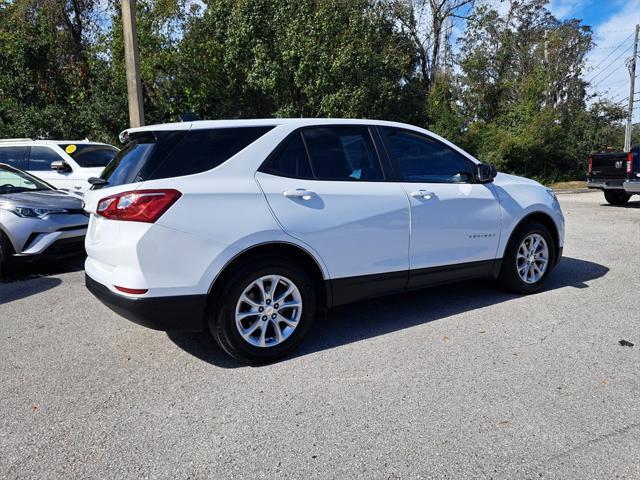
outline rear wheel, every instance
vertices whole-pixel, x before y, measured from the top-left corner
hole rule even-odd
[[[613,190],[609,189],[604,191],[604,195],[607,202],[612,205],[619,206],[625,205],[631,197],[631,195],[620,189],[615,189]]]
[[[519,228],[512,236],[506,249],[502,264],[499,280],[504,288],[515,293],[527,294],[539,291],[543,286],[555,262],[555,245],[551,234],[545,225],[535,222],[529,222]]]
[[[212,335],[220,346],[233,357],[242,362],[252,364],[260,364],[272,362],[288,354],[298,346],[311,327],[315,317],[316,305],[314,286],[308,275],[294,263],[285,258],[273,257],[259,260],[241,268],[231,277],[221,295],[217,311],[209,313],[209,325]]]

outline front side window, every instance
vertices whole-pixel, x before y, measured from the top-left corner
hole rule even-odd
[[[368,128],[364,126],[332,126],[310,128],[302,130],[315,177],[320,180],[376,181],[384,178],[379,160],[376,153]]]
[[[26,170],[27,168],[27,159],[26,159],[28,147],[16,146],[9,147],[0,147],[0,163],[4,163],[9,165],[15,168]]]
[[[95,144],[64,144],[60,147],[77,162],[80,167],[84,168],[101,167],[105,167],[114,157],[118,153],[118,149],[112,146]]]
[[[464,183],[472,180],[469,161],[461,155],[437,140],[413,132],[383,127],[382,131],[388,147],[390,156],[394,159],[399,169],[402,181],[410,182],[443,183]]]
[[[30,152],[28,170],[33,171],[42,171],[51,170],[51,164],[52,162],[61,160],[61,157],[52,149],[48,147],[36,146],[32,146]]]
[[[0,195],[4,194],[17,193],[32,191],[36,191],[51,190],[52,188],[47,184],[24,172],[10,170],[5,168],[0,168]]]

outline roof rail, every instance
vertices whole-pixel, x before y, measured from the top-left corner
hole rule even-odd
[[[29,138],[9,138],[5,139],[0,139],[0,142],[8,142],[25,141],[33,141],[33,139]]]

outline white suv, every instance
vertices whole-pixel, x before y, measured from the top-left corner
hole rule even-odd
[[[99,176],[104,168],[119,150],[111,145],[89,141],[12,139],[2,139],[0,143],[0,162],[29,173],[45,181],[60,190],[64,190],[81,195],[90,188],[89,178]]]
[[[320,309],[350,302],[465,279],[495,277],[509,289],[523,294],[538,291],[562,255],[565,222],[558,202],[552,191],[531,180],[500,173],[429,131],[409,125],[382,121],[321,119],[274,119],[264,120],[203,121],[142,127],[125,131],[120,137],[126,144],[84,200],[91,215],[86,241],[86,283],[91,292],[112,309],[137,323],[156,329],[197,331],[209,329],[222,348],[237,359],[250,363],[270,362],[288,353],[300,343]]]

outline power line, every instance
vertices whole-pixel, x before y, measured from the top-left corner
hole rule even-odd
[[[607,69],[617,61],[624,55],[632,48],[632,44],[630,46],[619,54],[614,60],[601,70],[589,80],[587,81],[590,83],[603,73],[607,71]],[[602,78],[601,80],[599,83],[602,83]]]
[[[633,34],[633,33],[627,37],[613,50],[597,64],[591,72],[593,73],[601,65],[612,55],[626,42],[630,39]]]

